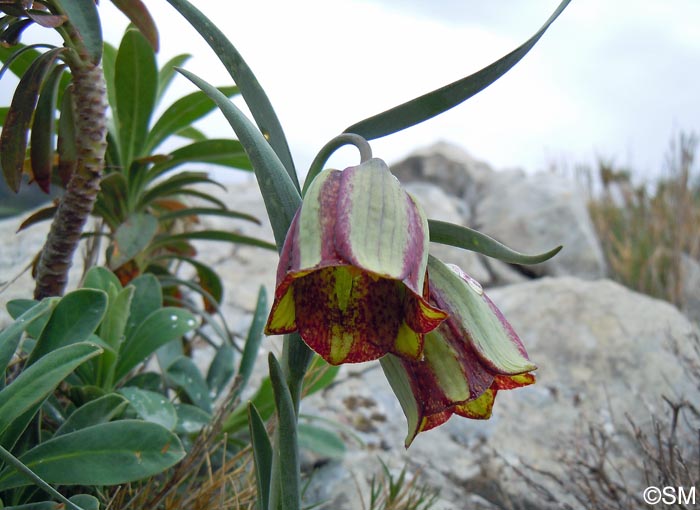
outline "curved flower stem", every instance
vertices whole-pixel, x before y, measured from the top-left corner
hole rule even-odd
[[[365,162],[372,158],[372,151],[368,142],[362,137],[353,133],[345,133],[335,137],[326,144],[319,152],[313,161],[311,165],[303,186],[302,193],[303,197],[314,178],[323,170],[323,167],[332,154],[341,147],[348,145],[353,145],[359,149],[361,162]]]

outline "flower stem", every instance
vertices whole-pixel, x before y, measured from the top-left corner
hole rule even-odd
[[[348,145],[353,145],[359,149],[361,162],[365,162],[372,158],[372,151],[368,142],[362,137],[356,134],[350,133],[345,133],[335,137],[326,144],[319,152],[313,161],[311,165],[302,190],[303,197],[311,183],[318,174],[322,171],[325,164],[332,154],[341,147]]]

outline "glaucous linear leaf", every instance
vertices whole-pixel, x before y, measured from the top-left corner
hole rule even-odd
[[[252,113],[262,135],[267,140],[285,169],[297,192],[299,193],[300,187],[287,141],[280,123],[270,102],[255,76],[240,54],[223,33],[207,18],[187,0],[167,0],[171,5],[182,14],[199,33],[210,46],[232,77]]]
[[[185,240],[203,240],[229,242],[233,243],[259,247],[274,251],[276,249],[275,245],[270,242],[247,236],[230,232],[211,230],[204,230],[200,231],[195,231],[157,237],[155,241],[150,247],[154,250],[165,246],[170,243]]]
[[[563,0],[549,19],[534,35],[519,47],[495,62],[475,73],[457,81],[371,117],[357,123],[347,128],[345,132],[358,134],[368,140],[383,137],[420,123],[444,112],[456,106],[484,89],[501,77],[522,59],[534,46],[553,22],[572,0]]]
[[[255,172],[271,223],[278,250],[282,248],[289,226],[301,202],[298,183],[294,182],[287,173],[283,164],[262,135],[252,124],[239,109],[214,87],[210,85],[195,75],[184,70],[179,71],[194,83],[215,101],[233,128],[249,157]]]
[[[526,255],[513,250],[492,238],[478,231],[462,226],[446,222],[434,220],[428,220],[431,241],[470,250],[508,263],[528,265],[541,263],[553,257],[561,250],[562,245],[544,253],[535,255]]]
[[[258,507],[265,510],[269,510],[269,492],[272,473],[272,462],[273,452],[271,442],[266,429],[265,424],[253,403],[249,403],[248,408],[248,412],[249,430],[254,457],[257,487],[258,501]]]
[[[195,216],[204,216],[209,215],[246,220],[260,225],[261,221],[253,215],[225,209],[216,208],[194,207],[186,207],[188,208],[166,212],[168,213],[163,213],[158,216],[159,221],[167,221],[177,218]]]

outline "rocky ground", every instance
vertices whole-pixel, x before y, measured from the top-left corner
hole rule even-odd
[[[648,423],[652,413],[662,409],[661,396],[686,397],[698,391],[680,368],[671,346],[687,351],[699,331],[690,319],[700,315],[695,307],[683,313],[667,303],[638,294],[606,279],[607,269],[582,196],[569,181],[552,175],[527,175],[518,171],[497,172],[454,147],[441,144],[419,151],[391,168],[419,199],[430,217],[473,226],[522,252],[541,252],[563,243],[564,248],[557,258],[535,267],[514,267],[465,251],[434,245],[434,254],[458,265],[483,283],[488,293],[519,334],[539,368],[537,385],[499,394],[491,421],[479,422],[453,417],[446,425],[420,435],[407,452],[403,446],[406,426],[402,412],[377,364],[344,366],[337,385],[304,401],[303,413],[317,414],[342,425],[349,449],[342,459],[322,459],[307,452],[304,457],[305,468],[316,470],[306,494],[309,501],[322,502],[321,509],[352,510],[363,508],[358,494],[366,494],[370,477],[381,470],[380,459],[393,471],[407,466],[410,476],[418,476],[422,483],[441,490],[435,510],[508,508],[508,500],[523,508],[541,508],[544,504],[513,468],[532,473],[530,466],[564,476],[559,458],[595,424],[613,436],[622,433],[628,416],[638,423]],[[200,244],[200,257],[214,266],[226,283],[225,316],[234,330],[245,332],[260,284],[273,291],[276,253],[225,244]],[[0,253],[0,282],[13,279],[41,245],[45,230],[38,226],[16,236],[17,219],[0,222],[0,234],[6,241]],[[223,197],[231,208],[264,217],[264,209],[253,181],[233,185]],[[271,240],[270,226],[240,225],[203,218],[206,227],[230,228]],[[32,280],[26,273],[0,295],[0,302],[31,295]],[[610,452],[611,458],[624,472],[629,452],[622,449]],[[698,288],[689,277],[686,290],[696,308],[700,300]],[[279,351],[281,338],[267,338],[264,349]],[[71,273],[73,287],[80,276],[79,262]],[[643,490],[643,480],[627,480]]]

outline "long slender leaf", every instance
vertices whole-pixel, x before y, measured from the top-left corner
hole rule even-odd
[[[170,196],[178,194],[186,186],[196,184],[209,184],[216,185],[224,189],[226,188],[217,181],[209,178],[207,174],[203,172],[182,172],[176,174],[153,186],[140,197],[137,208],[144,208],[148,206],[156,199]]]
[[[157,105],[162,100],[163,96],[169,87],[175,75],[175,68],[183,65],[192,56],[188,54],[180,54],[170,59],[159,71],[158,75],[157,100]]]
[[[148,179],[152,180],[166,172],[186,163],[206,163],[220,165],[242,170],[252,171],[253,169],[247,155],[239,141],[231,139],[210,139],[195,142],[175,150],[169,154],[167,160],[154,164],[148,173]]]
[[[79,34],[80,40],[73,43],[81,43],[90,55],[92,64],[99,64],[102,55],[103,45],[101,24],[96,5],[94,1],[90,0],[55,0],[61,11],[67,15],[70,23],[73,25]]]
[[[209,389],[209,393],[212,398],[217,398],[232,378],[234,374],[235,349],[230,343],[224,343],[219,346],[207,372],[206,382]]]
[[[259,510],[269,510],[269,494],[271,477],[272,459],[272,446],[265,425],[253,403],[249,403],[248,407],[249,425],[249,430],[251,438],[251,444],[254,456],[258,498],[258,506]]]
[[[275,251],[275,245],[266,241],[244,235],[221,231],[209,230],[203,230],[170,235],[156,238],[155,242],[151,246],[153,250],[166,246],[170,243],[185,240],[199,240],[220,241],[241,244],[263,248]]]
[[[216,208],[194,207],[187,207],[187,208],[160,214],[158,217],[160,221],[165,221],[183,217],[209,215],[246,220],[260,225],[261,223],[259,219],[252,215],[231,210]]]
[[[359,122],[347,128],[345,132],[358,134],[368,140],[379,138],[399,131],[425,121],[450,109],[471,97],[490,85],[502,76],[521,60],[534,46],[553,22],[563,11],[571,0],[563,0],[549,19],[534,35],[519,47],[495,62],[475,73],[457,81]]]
[[[101,353],[101,349],[95,344],[83,342],[59,348],[49,353],[27,368],[9,385],[0,392],[0,435],[5,431],[15,418],[34,408],[39,404],[76,368],[85,361]]]
[[[45,78],[52,68],[59,55],[67,50],[64,48],[56,48],[41,55],[34,61],[21,78],[11,103],[0,137],[0,163],[8,186],[15,192],[19,190],[24,163],[28,137],[28,130],[38,100],[40,88]]]
[[[509,263],[527,265],[541,263],[553,257],[561,250],[562,245],[544,253],[535,255],[526,255],[513,250],[492,238],[482,233],[463,226],[436,220],[429,220],[430,241],[474,251],[493,258]]]
[[[276,446],[278,450],[280,469],[272,475],[279,476],[279,487],[280,493],[279,508],[286,510],[301,509],[300,490],[298,444],[297,439],[297,422],[295,406],[280,365],[271,352],[268,358],[271,383],[273,388],[278,419],[278,437],[283,438]]]
[[[215,101],[233,128],[246,151],[255,170],[256,175],[271,223],[278,250],[281,250],[289,226],[295,213],[301,203],[301,198],[298,190],[299,186],[293,182],[286,172],[283,164],[262,135],[252,124],[239,109],[214,87],[205,82],[195,75],[184,70],[179,71],[194,83]],[[168,0],[172,3],[177,0]]]
[[[238,375],[239,383],[234,397],[238,396],[242,390],[246,387],[251,376],[263,337],[263,332],[267,314],[267,292],[264,286],[260,286],[256,306],[251,324],[249,328],[243,352],[238,369]]]
[[[55,66],[45,79],[37,104],[32,125],[30,151],[32,172],[35,181],[44,192],[49,193],[50,188],[51,172],[53,167],[54,151],[55,119],[60,80],[63,70],[63,66]]]
[[[216,106],[210,98],[200,91],[196,91],[179,99],[166,109],[149,131],[146,144],[145,153],[150,153],[162,143],[165,139],[197,121],[212,111]],[[238,93],[238,88],[233,86],[218,88],[226,97],[230,97]]]
[[[244,99],[249,107],[260,130],[272,148],[285,169],[295,189],[299,192],[300,187],[287,141],[279,121],[270,102],[255,76],[240,54],[223,33],[205,16],[186,0],[167,0],[197,30],[219,58],[239,88]]]
[[[41,47],[49,47],[43,44],[26,46],[21,43],[12,47],[0,45],[0,62],[6,63],[0,74],[0,79],[6,69],[11,71],[17,78],[21,78],[26,72],[31,65],[41,54],[36,48]],[[54,48],[52,45],[50,48]]]
[[[20,457],[20,461],[48,483],[63,485],[112,485],[131,482],[160,473],[184,457],[185,452],[177,436],[161,426],[150,422],[131,420],[122,420],[93,426],[53,438],[40,444]],[[0,475],[0,490],[27,485],[28,481],[12,469],[6,468]]]
[[[148,42],[138,30],[130,29],[125,34],[120,45],[116,59],[114,79],[121,163],[127,169],[135,159],[144,155],[144,150],[150,119],[155,105],[157,82],[157,70],[154,53]]]

